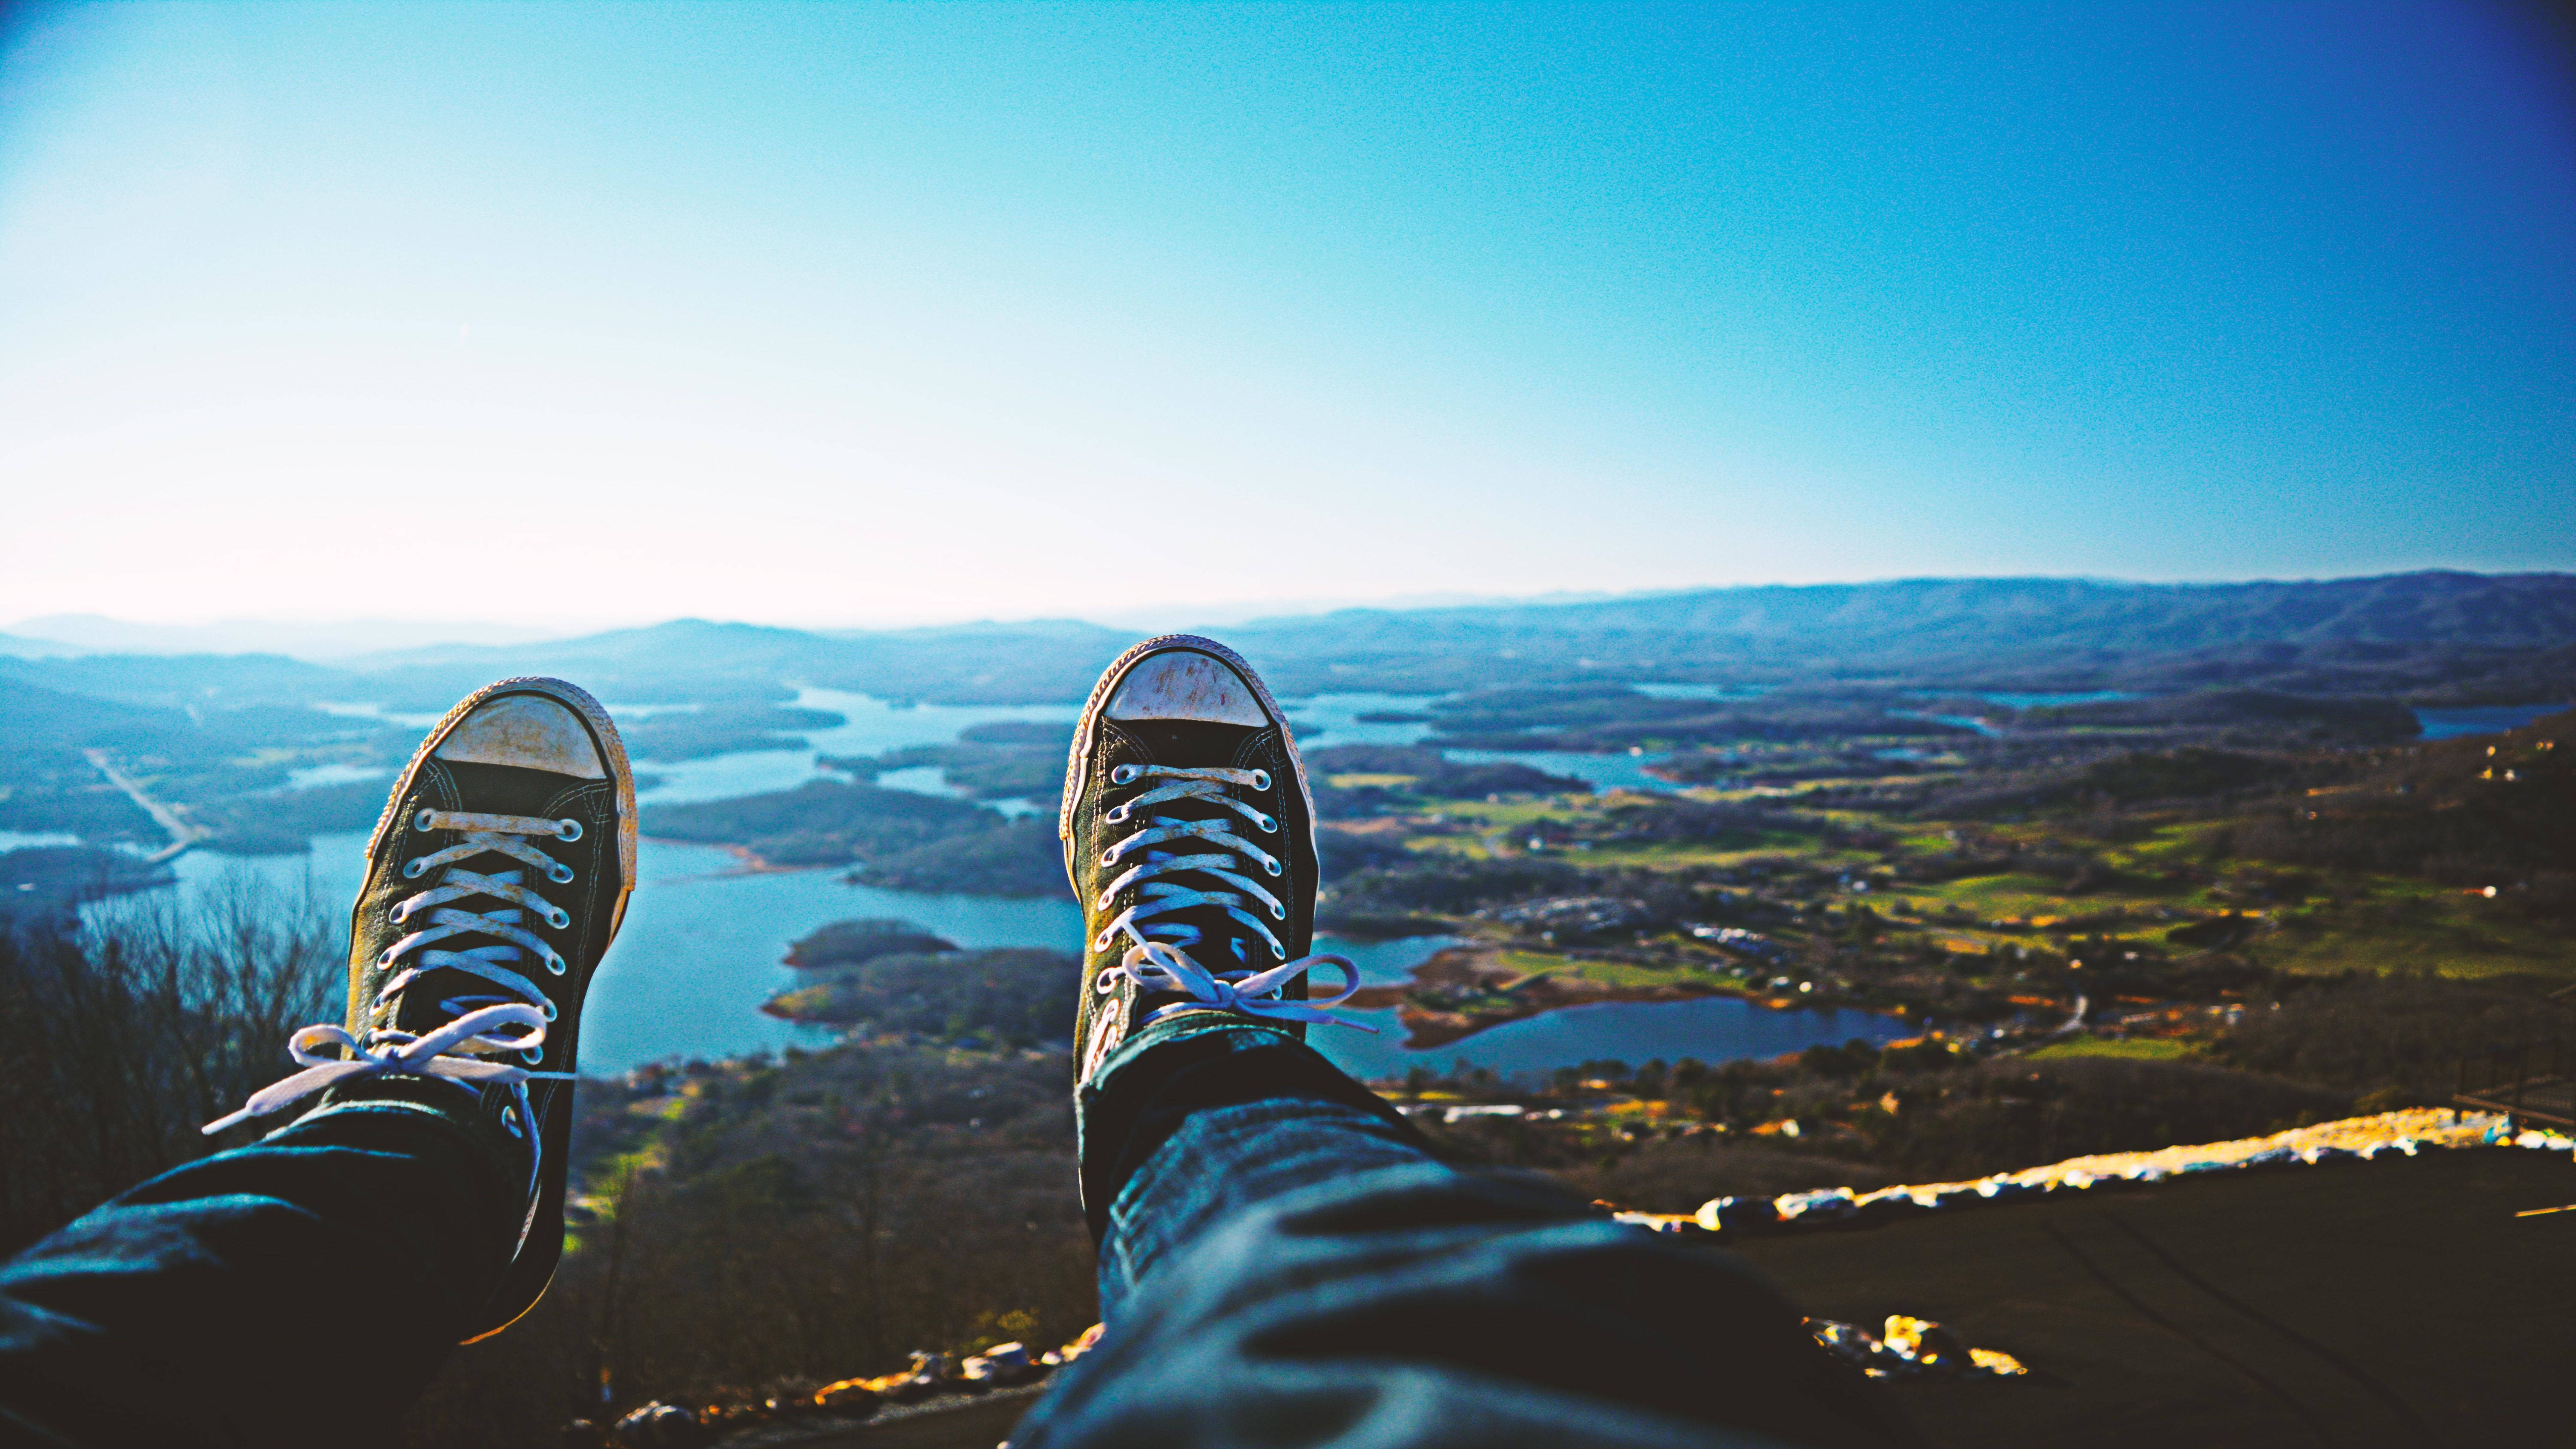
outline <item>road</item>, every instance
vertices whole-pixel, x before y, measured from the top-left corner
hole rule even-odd
[[[189,823],[172,807],[155,800],[140,784],[114,766],[105,750],[92,748],[84,751],[87,758],[110,782],[122,790],[171,837],[171,844],[146,858],[152,863],[164,862],[184,852],[207,837],[210,832]]]

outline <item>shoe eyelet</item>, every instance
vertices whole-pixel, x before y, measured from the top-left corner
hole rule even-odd
[[[1264,815],[1256,817],[1256,824],[1266,833],[1276,833],[1278,829],[1278,821],[1273,817]]]
[[[525,1062],[532,1066],[540,1064],[543,1059],[543,1048],[535,1048],[523,1049],[518,1053]]]
[[[503,1108],[502,1123],[513,1137],[524,1137],[525,1133],[518,1120],[518,1114],[514,1106]]]
[[[1133,764],[1122,764],[1114,767],[1109,774],[1109,782],[1114,785],[1128,784],[1141,777],[1143,771],[1141,766]]]
[[[559,1009],[556,1003],[550,999],[542,1004],[543,1015],[547,1021],[552,1022],[558,1019]]]
[[[550,881],[557,884],[565,884],[572,881],[576,873],[570,866],[557,863],[549,867],[548,876]]]
[[[395,903],[388,911],[388,919],[390,923],[397,925],[403,924],[407,920],[409,913],[409,901]]]
[[[436,827],[432,824],[434,813],[431,809],[424,808],[416,813],[413,819],[413,829],[425,833],[434,831]]]
[[[1287,953],[1284,946],[1273,943],[1270,948],[1275,960],[1287,960]]]
[[[1270,910],[1274,920],[1284,921],[1287,917],[1287,913],[1283,905],[1273,905]]]
[[[1113,866],[1117,859],[1117,849],[1113,846],[1103,851],[1099,858],[1098,864],[1103,867]]]
[[[563,975],[568,969],[565,960],[559,955],[550,953],[545,963],[546,967],[550,974]]]
[[[567,818],[556,821],[556,837],[566,842],[577,841],[582,838],[583,828],[578,820]]]
[[[1106,812],[1104,819],[1109,823],[1122,823],[1129,817],[1131,810],[1129,806],[1122,805]]]
[[[1104,892],[1094,901],[1093,910],[1104,911],[1109,909],[1113,902],[1112,893]]]
[[[1267,771],[1257,769],[1252,772],[1252,788],[1258,791],[1267,792],[1271,788],[1272,780]]]
[[[406,879],[416,879],[426,871],[426,857],[408,859],[404,866],[402,873]]]
[[[569,926],[571,920],[569,913],[557,908],[549,907],[545,918],[551,927],[560,930]]]
[[[1280,862],[1274,858],[1264,857],[1263,862],[1265,873],[1276,878],[1282,874],[1283,868]]]
[[[1093,940],[1092,949],[1096,951],[1109,949],[1111,938],[1109,934],[1105,932]]]

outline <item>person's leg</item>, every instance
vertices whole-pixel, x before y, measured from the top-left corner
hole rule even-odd
[[[1459,1171],[1437,1161],[1402,1119],[1308,1048],[1272,1028],[1210,1013],[1167,1019],[1127,1040],[1081,1093],[1086,1187],[1098,1194],[1104,1336],[1012,1438],[1015,1449],[1085,1445],[1906,1444],[1919,1442],[1882,1393],[1817,1349],[1795,1309],[1732,1256],[1675,1236],[1619,1225],[1550,1183]]]
[[[125,1192],[0,1267],[0,1441],[89,1446],[201,1443],[292,1444],[400,1434],[389,1415],[421,1389],[497,1286],[517,1235],[527,1188],[524,1156],[512,1163],[430,1094],[470,1101],[445,1083],[409,1083],[417,1103],[396,1098],[328,1107],[254,1145],[190,1163]]]
[[[591,696],[559,680],[511,679],[475,692],[432,729],[397,782],[368,844],[368,873],[352,915],[349,1010],[342,1024],[305,1027],[288,1045],[303,1068],[207,1131],[321,1097],[318,1108],[258,1145],[188,1164],[123,1194],[0,1268],[0,1440],[72,1445],[334,1443],[401,1436],[399,1414],[454,1344],[498,1332],[538,1301],[559,1258],[579,1018],[591,976],[617,930],[635,877],[636,816],[631,773],[612,722]]]
[[[1307,1025],[1331,1020],[1302,977],[1342,958],[1309,956],[1319,875],[1311,795],[1284,714],[1244,661],[1214,642],[1178,635],[1145,642],[1110,666],[1077,724],[1060,822],[1069,876],[1090,928],[1075,1033],[1083,1195],[1100,1243],[1105,1334],[1013,1436],[1019,1446],[1292,1445],[1911,1443],[1914,1437],[1867,1383],[1822,1352],[1786,1301],[1726,1253],[1619,1224],[1544,1182],[1462,1172],[1438,1162],[1408,1124],[1302,1042]]]

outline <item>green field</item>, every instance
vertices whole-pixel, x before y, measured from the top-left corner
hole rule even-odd
[[[1992,951],[2048,945],[2050,928],[2074,922],[2115,942],[2170,951],[2168,930],[2236,910],[2266,923],[2236,949],[2263,967],[2298,974],[2407,969],[2469,979],[2526,973],[2576,980],[2576,956],[2559,936],[2461,890],[2385,874],[2317,872],[2300,901],[2249,900],[2222,881],[2187,879],[2217,826],[2207,821],[2165,822],[2133,840],[2098,848],[2113,878],[2078,895],[2042,875],[2012,872],[1938,881],[1905,880],[1888,872],[1883,852],[1826,844],[1814,833],[1768,830],[1753,844],[1587,841],[1530,849],[1531,834],[1547,827],[1583,831],[1632,799],[1616,796],[1568,796],[1456,803],[1415,824],[1406,842],[1415,851],[1482,859],[1543,855],[1587,868],[1722,873],[1753,865],[1870,876],[1879,888],[1851,898],[1880,912],[1897,928],[1921,930],[1958,948]],[[1902,855],[1935,855],[1954,843],[1950,827],[1847,809],[1812,810],[1803,818],[1846,829],[1886,831]],[[1985,827],[1990,839],[2045,846],[2054,828],[2044,822]],[[1681,797],[1709,803],[1744,793],[1694,790]]]
[[[2030,1059],[2044,1061],[2095,1057],[2134,1060],[2178,1060],[2192,1054],[2189,1044],[2179,1040],[2163,1039],[2118,1039],[2081,1036],[2035,1049],[2028,1054]]]

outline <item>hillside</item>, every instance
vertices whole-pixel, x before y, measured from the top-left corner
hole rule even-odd
[[[1996,687],[2161,690],[2230,682],[2299,692],[2521,701],[2576,679],[2576,575],[2425,572],[2373,578],[2207,585],[2135,584],[2063,579],[1927,579],[1858,584],[1734,587],[1583,602],[1394,611],[1366,609],[1257,621],[1221,631],[1262,665],[1282,694],[1358,689],[1432,693],[1491,684],[1651,679],[1754,683],[1838,677]],[[1052,620],[825,633],[695,619],[576,638],[508,646],[442,646],[351,658],[329,668],[268,656],[89,656],[73,659],[0,659],[0,672],[49,688],[151,704],[277,702],[362,698],[432,710],[489,678],[531,672],[576,677],[618,702],[786,697],[782,681],[942,703],[1022,703],[1076,700],[1131,634],[1078,621]]]
[[[2086,763],[2111,747],[2385,746],[2414,737],[2412,708],[2576,699],[2576,576],[2421,573],[2370,579],[2188,586],[2020,578],[1718,589],[1583,602],[1395,611],[1351,610],[1226,629],[1284,697],[1367,691],[1441,697],[1413,712],[1433,748],[1617,754],[1685,751],[1653,768],[1673,783],[1713,785],[1758,756],[1771,783],[1849,774],[1997,736],[1969,750],[1978,771]],[[0,830],[141,842],[161,834],[83,755],[98,748],[227,851],[296,851],[313,832],[362,828],[373,813],[365,789],[289,790],[318,778],[380,776],[407,757],[423,718],[494,677],[544,673],[573,678],[615,705],[689,705],[628,722],[635,759],[667,764],[744,751],[791,749],[844,716],[789,704],[805,686],[929,704],[1058,705],[1077,700],[1130,636],[1096,625],[1056,620],[841,634],[681,619],[560,641],[414,649],[315,664],[270,654],[0,657]],[[875,883],[1024,894],[1052,890],[1045,832],[977,814],[896,845],[846,811],[786,828],[719,827],[663,812],[673,835],[747,846],[778,862],[869,861]],[[897,770],[939,767],[953,787],[980,800],[1045,802],[1060,772],[1062,725],[1000,721],[938,743],[825,762],[863,783]],[[1412,767],[1416,794],[1450,797],[1556,788],[1529,766],[1518,775],[1437,780]],[[908,801],[834,796],[870,816],[905,816]],[[1384,789],[1348,762],[1349,791]]]
[[[1574,604],[1393,612],[1362,610],[1247,625],[1228,636],[1267,662],[1324,669],[1355,687],[1397,688],[1394,679],[1432,673],[1448,688],[1470,679],[1662,678],[1754,682],[1811,674],[2032,676],[2062,689],[2188,681],[2196,664],[2201,683],[2274,681],[2300,670],[2405,676],[2430,656],[2477,650],[2484,669],[2526,652],[2565,651],[2576,645],[2576,578],[2556,574],[2497,576],[2429,572],[2324,582],[2158,585],[2047,579],[1927,579],[1865,584],[1725,588]]]

